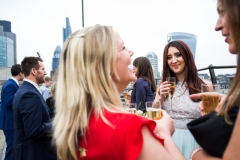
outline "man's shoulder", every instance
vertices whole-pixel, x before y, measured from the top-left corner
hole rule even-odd
[[[5,85],[12,84],[16,84],[16,82],[12,79],[11,78],[9,79],[5,82]]]
[[[34,99],[40,97],[37,92],[39,92],[35,90],[30,88],[24,87],[20,87],[22,88],[18,89],[15,95],[15,98],[20,100],[21,99],[26,99],[24,98],[30,99]]]
[[[17,93],[19,94],[20,92],[20,94],[31,93],[35,93],[36,95],[36,90],[33,85],[29,83],[30,84],[24,84],[18,89]]]
[[[17,87],[17,85],[15,81],[11,79],[7,80],[4,84],[2,89],[8,88],[12,87],[10,88],[14,87]]]

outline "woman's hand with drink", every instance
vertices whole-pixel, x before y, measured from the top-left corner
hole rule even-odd
[[[156,130],[158,135],[162,138],[165,138],[170,136],[171,137],[175,130],[174,125],[172,118],[168,115],[166,111],[162,110],[161,109],[162,117],[160,120],[155,120],[155,121],[157,124],[155,130]]]
[[[193,94],[189,96],[192,100],[202,100],[202,93],[197,93],[199,94]],[[225,100],[223,99],[226,98],[226,95],[222,94],[219,94],[219,103],[215,110],[217,112],[218,112],[220,108],[218,107],[220,106],[222,105],[218,105]],[[206,114],[204,110],[203,104],[202,101],[199,103],[199,108],[201,112],[201,114],[202,116]]]
[[[171,84],[170,85],[168,81],[165,81],[160,84],[158,93],[160,96],[163,101],[167,96],[168,96]]]

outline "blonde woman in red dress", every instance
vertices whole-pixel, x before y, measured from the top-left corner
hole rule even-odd
[[[58,158],[62,160],[75,160],[79,159],[90,160],[133,160],[137,159],[142,160],[146,159],[151,160],[155,159],[172,160],[182,160],[184,158],[173,142],[171,136],[174,131],[173,122],[169,116],[163,110],[163,119],[155,121],[143,117],[128,113],[123,108],[120,98],[120,94],[129,83],[135,79],[133,72],[128,67],[131,63],[131,57],[134,53],[127,48],[118,33],[114,32],[112,27],[96,25],[75,32],[66,40],[61,54],[56,91],[56,114],[54,120],[54,138],[57,150]]]

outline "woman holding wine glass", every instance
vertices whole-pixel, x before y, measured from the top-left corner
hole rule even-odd
[[[186,124],[192,120],[197,118],[201,116],[201,114],[198,106],[199,104],[199,100],[192,101],[189,97],[189,95],[201,92],[201,84],[209,83],[211,82],[206,82],[199,78],[197,70],[192,53],[189,48],[184,42],[180,41],[172,41],[165,46],[163,54],[163,71],[162,80],[159,85],[157,93],[154,101],[160,101],[163,106],[163,109],[166,110],[174,121],[175,128],[175,132],[173,135],[173,140],[184,155],[186,159],[189,159],[191,151],[197,146],[197,144],[190,132],[188,130]],[[169,77],[176,77],[176,84],[174,93],[171,96],[170,93],[171,85],[167,79]]]
[[[61,55],[58,73],[56,93],[56,110],[53,122],[54,130],[53,136],[57,151],[58,159],[63,160],[100,160],[136,160],[156,159],[173,160],[184,160],[183,156],[174,143],[171,137],[174,130],[173,122],[166,112],[162,111],[163,115],[162,119],[154,121],[147,118],[126,112],[120,100],[120,94],[130,82],[136,80],[133,71],[128,67],[131,63],[131,58],[134,53],[126,47],[118,33],[108,26],[95,25],[93,26],[84,28],[71,34],[65,42]],[[98,70],[91,70],[97,66]],[[70,92],[74,96],[67,96]]]

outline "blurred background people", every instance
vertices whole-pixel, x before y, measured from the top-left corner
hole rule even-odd
[[[225,41],[229,46],[229,51],[230,53],[238,55],[237,70],[235,76],[228,93],[226,97],[222,99],[219,105],[219,109],[218,114],[219,116],[223,116],[227,121],[229,112],[237,112],[238,114],[236,121],[234,126],[233,132],[231,136],[226,149],[224,153],[222,158],[217,158],[212,156],[208,154],[205,150],[197,148],[193,151],[192,156],[192,160],[221,160],[219,159],[228,160],[239,160],[240,154],[239,150],[240,146],[240,141],[239,137],[240,133],[240,124],[239,105],[240,93],[239,95],[240,81],[240,42],[240,0],[218,0],[217,7],[218,14],[219,16],[215,28],[216,31],[221,31],[223,36],[225,37]],[[189,96],[194,99],[198,99],[201,98],[201,94],[196,95]],[[228,122],[229,124],[229,119]]]
[[[1,100],[0,119],[0,129],[3,130],[5,137],[7,146],[5,156],[5,160],[9,160],[11,159],[11,155],[13,140],[14,131],[13,130],[13,114],[12,112],[13,108],[12,104],[13,100],[15,94],[19,88],[19,81],[22,81],[24,78],[24,76],[22,72],[20,64],[16,64],[11,67],[11,71],[12,77],[7,80],[4,84],[2,88],[1,95]]]
[[[36,57],[25,57],[21,63],[22,71],[24,74],[25,78],[23,83],[16,93],[13,101],[14,131],[14,137],[12,153],[12,160],[49,160],[55,160],[57,159],[55,150],[52,146],[50,132],[52,127],[52,123],[50,121],[49,109],[39,90],[38,85],[44,82],[44,80],[46,73],[42,58]]]
[[[148,58],[144,57],[137,57],[133,62],[133,68],[135,75],[137,78],[136,82],[134,83],[133,90],[131,96],[131,102],[137,104],[137,109],[139,110],[146,111],[145,104],[145,102],[149,102],[154,101],[156,89],[156,86],[154,78],[152,66]]]
[[[55,105],[55,96],[56,86],[56,82],[51,85],[50,93],[50,97],[46,99],[46,102],[49,108],[50,115],[51,119],[54,117]]]
[[[40,91],[45,101],[46,101],[46,99],[50,97],[50,92],[49,88],[50,88],[52,83],[52,79],[51,78],[46,76],[44,80],[44,82],[40,88]]]
[[[132,70],[127,67],[131,64],[131,57],[134,53],[127,48],[118,33],[114,32],[112,27],[96,25],[75,32],[65,41],[60,60],[57,82],[56,103],[56,114],[53,121],[54,129],[54,137],[57,150],[58,158],[64,160],[88,159],[95,160],[101,159],[108,160],[157,159],[171,160],[176,159],[180,160],[184,158],[171,139],[171,135],[173,132],[173,123],[169,116],[163,110],[163,118],[157,121],[153,121],[143,117],[128,113],[124,108],[120,100],[120,94],[125,88],[135,77]]]
[[[192,120],[197,118],[201,116],[201,114],[198,106],[200,100],[194,100],[194,101],[189,98],[189,95],[201,92],[201,84],[208,83],[211,82],[205,82],[198,77],[198,72],[194,61],[193,56],[188,46],[184,42],[180,41],[172,41],[165,46],[163,54],[163,71],[162,80],[159,85],[158,90],[158,94],[156,94],[155,101],[160,101],[163,105],[163,109],[166,110],[174,121],[175,129],[176,129],[173,135],[173,140],[184,155],[186,159],[189,159],[191,151],[198,145],[195,140],[187,128],[186,124]],[[168,81],[166,81],[166,77],[176,77],[176,86],[175,91],[173,95],[172,102],[172,108],[171,105],[171,101],[169,95],[170,85]]]

